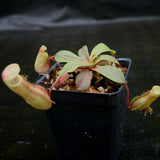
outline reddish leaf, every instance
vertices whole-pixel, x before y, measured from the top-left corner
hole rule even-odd
[[[85,70],[81,72],[77,75],[76,80],[76,85],[78,90],[85,90],[90,86],[92,77],[92,71],[88,70]]]

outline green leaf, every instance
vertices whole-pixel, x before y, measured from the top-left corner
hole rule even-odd
[[[92,78],[92,71],[88,70],[85,70],[81,72],[77,75],[76,80],[76,85],[78,90],[85,90],[90,86]]]
[[[79,57],[80,57],[88,61],[89,61],[89,55],[88,48],[85,44],[81,49],[78,50],[78,53]]]
[[[119,69],[115,67],[109,66],[111,65],[101,66],[97,65],[93,70],[99,73],[109,79],[115,82],[120,83],[125,83],[125,78],[123,72]]]
[[[115,52],[117,51],[112,50],[107,46],[103,43],[101,43],[97,45],[92,49],[90,56],[90,60],[91,59],[93,60],[102,53],[104,52],[108,52],[108,51],[112,53],[113,54],[117,53]]]
[[[101,62],[102,61],[107,61],[112,62],[118,64],[119,64],[118,60],[114,57],[109,55],[100,55],[96,60],[95,58],[94,64],[97,64]]]
[[[58,52],[57,52],[55,56],[55,60],[58,62],[67,62],[75,60],[83,60],[83,59],[79,57],[75,54],[72,52],[66,50],[62,50]]]
[[[79,67],[85,66],[89,66],[90,64],[90,63],[86,61],[82,61],[76,60],[75,61],[71,61],[65,64],[59,73],[59,76],[63,76],[68,73],[71,72],[72,72],[78,68]]]

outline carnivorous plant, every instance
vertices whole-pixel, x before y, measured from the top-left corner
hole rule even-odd
[[[58,75],[56,79],[53,83],[48,92],[41,86],[32,84],[27,81],[23,76],[19,74],[20,68],[18,64],[12,64],[6,67],[3,71],[1,77],[4,82],[11,90],[24,98],[26,102],[32,106],[37,109],[49,109],[52,105],[53,102],[50,97],[52,91],[55,86],[66,81],[69,77],[71,73],[77,73],[75,78],[76,88],[77,91],[83,91],[87,90],[90,86],[94,75],[94,73],[99,73],[98,74],[115,83],[125,86],[127,93],[127,105],[130,110],[143,110],[145,114],[152,111],[150,104],[160,96],[160,86],[153,86],[153,88],[140,96],[135,97],[129,104],[129,91],[126,80],[125,81],[125,76],[122,70],[122,67],[114,55],[117,52],[102,43],[97,44],[92,50],[89,55],[88,47],[85,45],[79,50],[77,55],[67,50],[61,50],[53,56],[49,56],[47,52],[47,47],[43,45],[40,48],[38,54],[36,58],[34,67],[36,72],[40,74],[45,74],[50,68],[50,59],[64,64]],[[111,55],[107,54],[110,53]]]

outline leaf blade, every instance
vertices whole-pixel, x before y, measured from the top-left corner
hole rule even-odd
[[[97,65],[93,70],[99,73],[109,79],[113,81],[119,83],[123,83],[121,84],[125,83],[125,78],[123,72],[120,70],[118,68],[107,65],[105,66],[101,66]]]
[[[85,44],[81,49],[78,50],[78,53],[79,57],[80,57],[88,61],[89,61],[89,55],[88,48]]]
[[[68,73],[71,72],[72,72],[79,67],[84,66],[88,66],[91,64],[89,62],[85,61],[81,61],[75,60],[77,61],[71,61],[65,64],[61,70],[60,72],[59,70],[59,75],[62,76],[63,76]]]
[[[75,54],[74,53],[67,50],[60,50],[60,51],[56,53],[55,58],[56,61],[61,62],[67,62],[75,60],[79,60],[83,59],[79,57]]]
[[[112,62],[118,64],[119,64],[118,60],[114,57],[109,55],[100,55],[96,60],[95,58],[94,64],[97,64],[101,62],[102,61],[107,61]]]
[[[92,77],[92,71],[88,70],[85,70],[81,72],[77,75],[76,80],[76,85],[78,90],[85,90],[90,86]]]
[[[96,45],[92,50],[90,56],[90,58],[94,59],[93,60],[102,53],[105,52],[112,52],[110,53],[114,54],[117,52],[113,50],[112,50],[106,45],[104,43],[100,43]]]

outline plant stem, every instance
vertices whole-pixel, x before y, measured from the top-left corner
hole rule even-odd
[[[50,60],[54,60],[55,56],[54,54],[54,56],[50,56],[47,61],[48,66],[49,64]]]
[[[122,69],[124,68],[119,64],[118,65],[120,69]]]
[[[52,85],[49,90],[49,95],[51,98],[51,93],[54,87],[59,81],[61,77],[57,78],[56,80]]]
[[[132,108],[131,107],[129,101],[129,89],[126,82],[125,84],[124,82],[124,85],[126,89],[127,95],[126,100],[128,109]]]
[[[130,109],[131,108],[129,100],[129,89],[126,82],[125,84],[124,82],[124,85],[126,89],[127,95],[126,100],[128,109]],[[124,68],[120,65],[122,64],[118,64],[119,68],[122,69]]]

